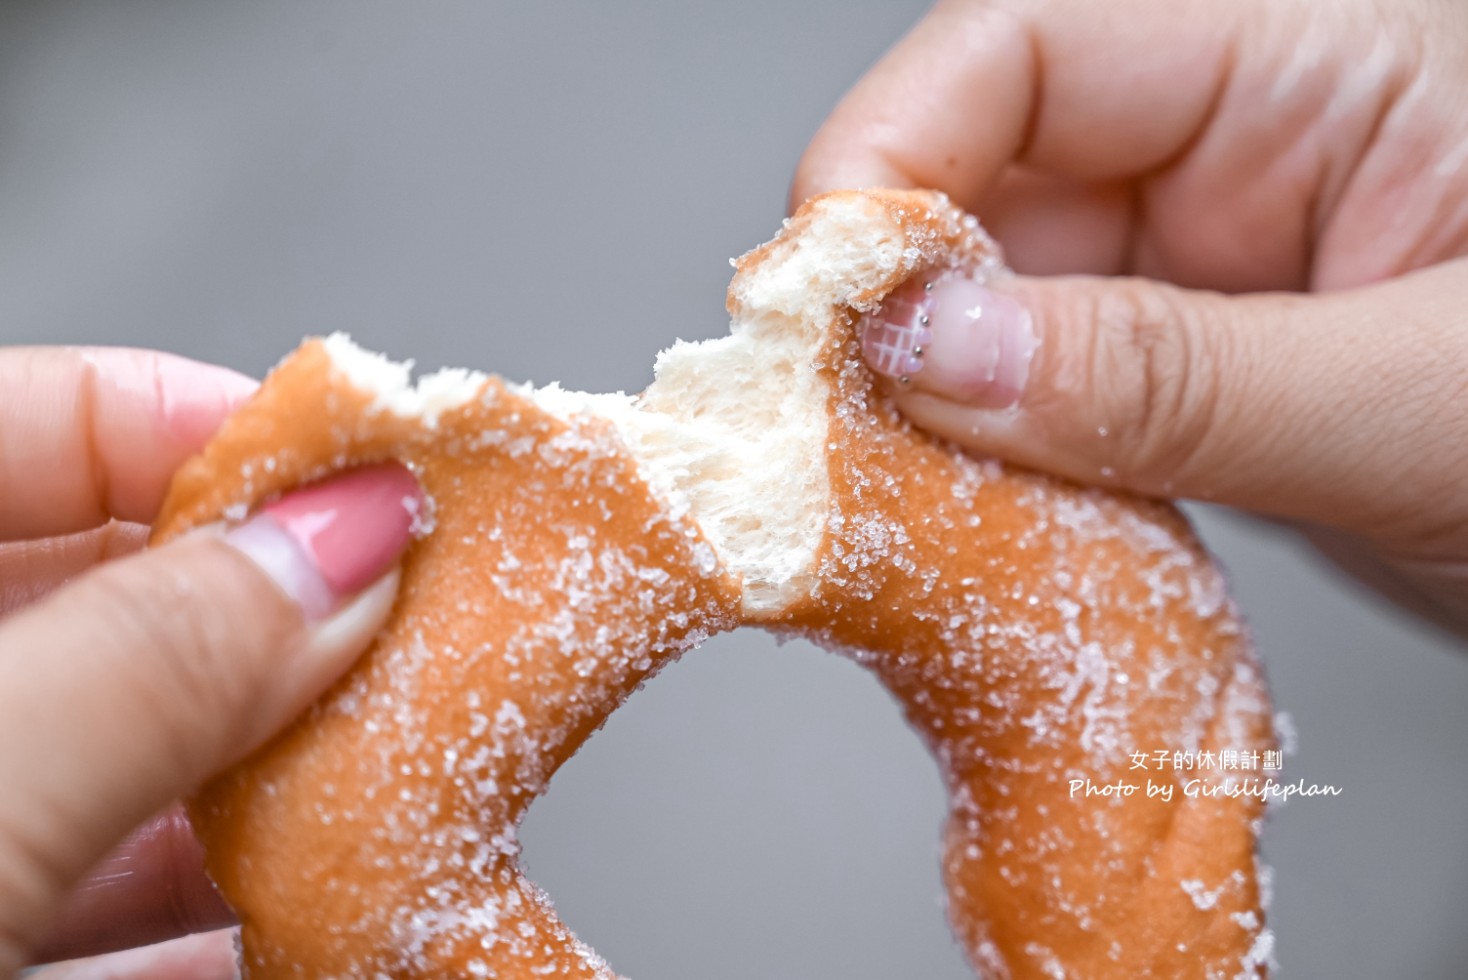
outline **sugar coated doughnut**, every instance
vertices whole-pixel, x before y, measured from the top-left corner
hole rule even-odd
[[[1259,668],[1220,574],[1172,506],[1077,486],[968,457],[908,426],[857,356],[859,318],[910,277],[956,268],[980,278],[1006,274],[978,223],[932,192],[841,192],[808,202],[773,241],[740,258],[729,294],[730,336],[664,351],[653,386],[635,398],[519,386],[473,372],[445,371],[410,385],[407,370],[336,336],[307,341],[272,373],[258,393],[176,477],[154,540],[243,515],[271,496],[349,465],[399,459],[417,475],[431,500],[432,529],[408,550],[393,616],[354,670],[278,739],[201,790],[190,806],[214,878],[243,921],[243,968],[247,978],[614,977],[611,969],[557,918],[551,900],[519,870],[516,826],[557,769],[639,684],[710,635],[744,625],[811,639],[868,667],[893,694],[936,759],[951,798],[942,856],[951,925],[978,973],[988,977],[1260,977],[1269,969],[1272,940],[1264,916],[1268,880],[1255,860],[1263,801],[1213,758],[1275,749],[1270,705]],[[1174,793],[1107,791],[1150,781]],[[1160,772],[1154,750],[1173,753]]]

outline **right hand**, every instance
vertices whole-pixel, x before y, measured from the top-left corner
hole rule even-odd
[[[981,217],[1024,275],[977,294],[970,283],[939,284],[930,295],[933,336],[909,387],[893,389],[898,404],[916,423],[976,451],[1079,480],[1148,494],[1206,499],[1297,522],[1331,557],[1399,602],[1463,633],[1468,628],[1468,324],[1468,65],[1468,5],[1442,0],[1291,2],[1267,0],[944,0],[850,92],[810,144],[792,185],[792,206],[814,193],[850,186],[935,186]],[[889,303],[888,320],[912,315],[913,306]]]

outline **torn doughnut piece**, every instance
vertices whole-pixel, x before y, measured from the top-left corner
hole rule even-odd
[[[550,899],[519,871],[516,826],[557,769],[640,683],[710,635],[746,624],[814,640],[865,665],[890,689],[937,760],[951,798],[943,849],[950,921],[977,971],[988,977],[1264,977],[1272,951],[1255,853],[1264,802],[1239,788],[1241,775],[1200,764],[1206,753],[1274,749],[1270,706],[1260,670],[1220,574],[1174,508],[972,459],[907,425],[861,360],[856,321],[911,277],[953,269],[981,279],[1005,274],[995,248],[975,222],[936,193],[875,191],[830,194],[807,203],[774,240],[740,259],[729,293],[730,336],[662,352],[654,385],[636,397],[518,386],[472,372],[443,372],[410,385],[407,370],[338,337],[306,341],[176,477],[154,540],[248,510],[294,486],[345,466],[396,458],[413,469],[431,500],[433,528],[404,557],[400,598],[389,622],[356,667],[286,733],[200,791],[190,808],[214,878],[242,920],[245,977],[614,977],[613,971],[558,920]],[[1136,777],[1136,753],[1162,749],[1189,761]],[[1140,781],[1174,786],[1171,795],[1086,791]]]

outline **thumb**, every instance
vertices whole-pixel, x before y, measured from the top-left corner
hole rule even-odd
[[[892,379],[897,404],[916,424],[971,450],[1084,482],[1114,486],[1147,495],[1197,498],[1378,535],[1429,537],[1452,519],[1468,469],[1462,449],[1461,396],[1468,353],[1468,267],[1460,261],[1360,290],[1310,296],[1278,294],[1226,296],[1137,279],[1017,278],[982,284],[954,272],[904,285],[861,325],[863,353],[875,371]]]
[[[395,562],[408,541],[423,498],[411,474],[396,464],[365,468],[288,495],[228,533],[200,531],[161,548],[106,565],[0,625],[0,812],[0,975],[25,960],[71,883],[146,816],[253,749],[293,718],[351,663],[386,617],[396,590]]]

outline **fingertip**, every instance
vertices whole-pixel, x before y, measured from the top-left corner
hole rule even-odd
[[[871,188],[907,189],[917,187],[917,183],[878,148],[871,145],[857,133],[853,133],[840,119],[833,117],[817,133],[798,164],[788,193],[787,210],[792,215],[806,201],[821,194],[839,190]]]
[[[133,379],[128,378],[125,372],[119,372],[119,384],[150,382],[160,424],[164,431],[181,446],[191,451],[198,451],[223,421],[258,389],[258,382],[229,368],[200,362],[173,354],[145,351],[129,351],[135,358]]]
[[[157,352],[120,348],[57,347],[11,349],[0,356],[0,386],[8,397],[0,409],[0,425],[7,437],[0,445],[0,496],[8,505],[0,519],[0,541],[71,533],[97,527],[110,518],[147,524],[155,517],[173,473],[190,455],[197,453],[226,417],[255,390],[255,383],[236,372]]]
[[[896,380],[900,386],[924,390],[962,404],[987,408],[1006,408],[1017,404],[1028,383],[1031,363],[1040,345],[1033,319],[1024,305],[1012,296],[991,288],[987,278],[952,270],[931,278],[913,279],[887,297],[881,308],[862,320],[859,330],[863,355],[874,372]]]
[[[976,455],[994,457],[1084,483],[1156,493],[1154,486],[1128,483],[1140,474],[1126,464],[1128,440],[1106,394],[1119,385],[1129,390],[1138,386],[1096,366],[1115,364],[1122,355],[1109,349],[1098,354],[1099,335],[1112,335],[1100,325],[1122,315],[1103,315],[1101,298],[1122,288],[1108,289],[1106,281],[1082,277],[1042,279],[1014,276],[979,279],[949,272],[928,283],[915,281],[892,295],[878,312],[861,323],[863,355],[876,375],[886,378],[898,408],[913,424]],[[890,356],[917,348],[922,356]]]
[[[252,394],[259,384],[230,369],[163,352],[133,349],[91,349],[84,349],[81,355],[92,369],[97,389],[94,405],[105,411],[134,412],[136,418],[151,426],[158,455],[172,458],[176,465],[201,449],[227,417]],[[172,468],[160,473],[161,481],[123,480],[110,483],[115,489],[111,509],[124,518],[147,521],[155,511]],[[112,473],[129,475],[134,472],[129,457],[133,450],[125,418],[120,427],[107,417],[93,422],[98,441],[97,450]]]
[[[307,663],[319,665],[320,677],[305,687],[309,690],[323,688],[348,668],[386,622],[393,608],[401,581],[401,566],[394,565],[378,579],[358,593],[313,630],[301,659]]]
[[[817,133],[798,166],[789,201],[792,210],[811,195],[831,190],[866,187],[926,187],[943,191],[970,211],[1022,148],[1036,95],[1036,71],[1028,25],[1018,16],[991,5],[939,4],[881,59],[844,97]]]
[[[945,440],[976,456],[995,457],[1033,465],[1031,460],[1018,458],[1014,448],[1025,444],[1024,436],[1029,428],[1026,417],[1011,409],[992,409],[963,404],[930,392],[912,390],[894,392],[894,400],[902,414],[919,428]]]
[[[300,607],[310,621],[320,621],[389,570],[424,526],[428,502],[414,475],[399,463],[386,463],[354,469],[297,489],[266,505],[252,519],[228,532],[223,539],[256,563]]]

